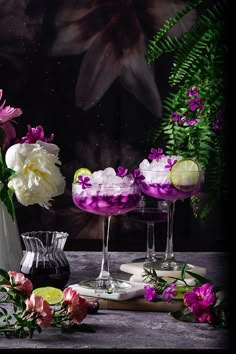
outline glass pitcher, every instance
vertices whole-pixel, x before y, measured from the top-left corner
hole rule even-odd
[[[68,281],[70,276],[70,267],[63,249],[69,233],[54,231],[32,231],[21,234],[25,247],[24,255],[20,264],[20,272],[24,274],[32,282],[34,289],[40,287],[50,286],[62,289],[64,288]]]

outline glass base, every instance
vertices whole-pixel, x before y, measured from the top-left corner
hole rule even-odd
[[[171,260],[158,260],[148,261],[144,263],[144,268],[157,270],[158,271],[182,271],[183,266],[187,263],[184,262],[175,260],[175,259]],[[194,266],[190,264],[187,264],[186,269],[186,270],[190,270],[194,268]]]
[[[152,259],[145,257],[143,257],[132,260],[132,263],[145,262],[145,263],[148,262],[163,261],[164,259],[164,255],[156,254],[151,258]]]
[[[93,289],[95,292],[97,294],[105,292],[109,294],[111,294],[115,292],[117,293],[121,293],[132,287],[130,283],[124,280],[110,278],[106,279],[101,279],[98,278],[94,279],[87,279],[80,282],[79,285],[87,289]]]

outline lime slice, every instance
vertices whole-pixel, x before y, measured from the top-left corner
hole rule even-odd
[[[81,168],[77,169],[74,175],[73,182],[76,183],[78,179],[78,176],[82,175],[83,176],[91,175],[93,173],[87,168]]]
[[[63,298],[63,294],[62,290],[59,289],[54,287],[49,287],[49,286],[47,287],[42,287],[34,289],[33,292],[34,295],[42,296],[44,300],[48,302],[51,305],[57,304],[61,302]]]
[[[200,167],[198,163],[192,159],[187,158],[183,158],[175,163],[170,172],[170,180],[172,184],[176,189],[187,192],[193,190],[200,180]]]
[[[172,298],[175,300],[182,300],[185,293],[187,292],[191,292],[193,288],[194,287],[187,286],[183,286],[177,285],[174,290],[178,291],[177,292],[177,295],[174,297]]]

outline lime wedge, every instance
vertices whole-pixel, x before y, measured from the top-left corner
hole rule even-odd
[[[193,288],[194,287],[187,286],[183,286],[177,285],[174,290],[178,291],[177,292],[177,295],[174,297],[172,298],[175,300],[182,300],[185,293],[187,292],[191,292]]]
[[[54,305],[59,303],[61,302],[63,298],[63,291],[57,288],[53,287],[46,286],[48,287],[42,287],[34,289],[33,292],[34,295],[42,296],[44,300],[48,302],[50,305]]]
[[[176,189],[187,192],[193,190],[200,180],[200,167],[198,163],[192,159],[187,158],[183,158],[175,163],[170,172],[170,180],[172,184]]]
[[[90,175],[93,173],[87,168],[79,168],[79,170],[78,168],[74,174],[73,182],[76,183],[78,179],[78,176],[85,176]]]

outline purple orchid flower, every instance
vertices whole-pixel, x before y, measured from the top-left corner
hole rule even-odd
[[[182,116],[179,114],[175,112],[172,112],[171,114],[172,118],[172,122],[173,121],[179,124],[180,126],[182,123]]]
[[[209,307],[214,304],[216,300],[216,296],[212,284],[206,283],[199,287],[196,287],[190,292],[185,293],[183,299],[185,306],[186,306],[193,311],[193,316],[200,322],[207,322],[211,323],[213,319],[211,312]]]
[[[168,157],[167,162],[169,164],[165,165],[165,168],[169,169],[170,171],[174,165],[177,161],[178,160],[174,160],[172,163],[171,158],[169,158]]]
[[[200,120],[201,119],[197,118],[195,119],[188,119],[187,118],[186,123],[188,126],[192,126],[198,123]]]
[[[48,143],[50,143],[52,142],[54,138],[54,134],[51,134],[50,138],[46,138],[45,135],[43,127],[40,125],[39,125],[34,128],[33,128],[29,125],[27,125],[28,131],[25,137],[22,137],[20,143],[25,143],[34,144],[38,140]]]
[[[92,185],[90,182],[89,184],[90,178],[86,176],[87,177],[84,177],[80,175],[79,177],[78,175],[78,184],[82,186],[82,189],[90,188]]]
[[[195,86],[187,90],[188,95],[189,97],[196,96],[194,97],[198,96],[198,87]]]
[[[148,156],[149,159],[151,160],[155,160],[159,161],[159,160],[166,155],[163,154],[163,150],[161,148],[155,149],[156,148],[151,148],[150,153]]]
[[[175,285],[173,282],[172,284],[170,284],[168,288],[164,291],[163,290],[162,297],[166,299],[167,299],[168,302],[171,302],[172,301],[172,297],[178,296],[177,295],[178,293],[175,289],[174,291]]]
[[[128,170],[129,169],[125,169],[123,166],[119,166],[117,169],[116,175],[120,177],[123,177],[127,174]]]
[[[136,184],[140,184],[144,182],[143,181],[145,178],[141,173],[139,169],[135,169],[131,175],[134,179]]]
[[[203,98],[193,98],[192,100],[188,101],[188,106],[190,107],[191,111],[195,111],[197,109],[202,109],[203,107],[203,102],[204,102]]]
[[[148,285],[145,285],[144,287],[145,293],[144,295],[145,299],[149,300],[147,301],[151,301],[155,298],[158,298],[158,294],[156,292],[154,288]]]

